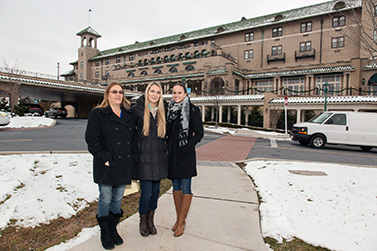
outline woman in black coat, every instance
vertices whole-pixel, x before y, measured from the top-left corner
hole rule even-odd
[[[187,91],[185,85],[178,83],[173,86],[173,98],[169,104],[167,118],[168,158],[169,156],[168,169],[168,178],[172,180],[173,186],[173,196],[177,215],[177,219],[172,229],[175,233],[173,235],[177,237],[182,235],[186,224],[185,220],[187,216],[193,195],[191,191],[191,178],[197,175],[196,164],[196,158],[195,145],[200,142],[204,134],[203,126],[199,109],[191,103],[187,95]]]
[[[157,233],[153,220],[159,196],[161,179],[167,178],[168,172],[167,163],[168,159],[167,154],[167,145],[165,140],[166,124],[165,105],[162,96],[162,89],[160,85],[156,83],[151,83],[146,87],[145,95],[139,98],[136,105],[133,106],[131,110],[135,116],[137,128],[138,142],[138,149],[137,166],[134,172],[133,179],[140,180],[140,187],[141,193],[139,203],[139,212],[140,216],[139,231],[142,236],[146,236]]]
[[[101,240],[102,244],[105,249],[112,249],[116,245],[120,245],[124,242],[117,232],[116,226],[123,215],[121,208],[121,204],[126,184],[130,184],[135,161],[133,145],[136,131],[134,115],[129,111],[130,103],[125,99],[123,89],[121,85],[117,83],[110,83],[105,90],[103,102],[90,112],[88,121],[85,136],[89,151],[93,156],[93,172],[94,182],[98,184],[99,188],[98,213],[96,217],[101,230]]]

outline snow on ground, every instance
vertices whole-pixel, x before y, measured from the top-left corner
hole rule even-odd
[[[22,117],[21,117],[16,116],[11,118],[10,123],[6,126],[4,126],[0,127],[0,129],[5,128],[23,128],[42,127],[51,126],[55,125],[56,121],[54,119],[43,117],[26,116]]]
[[[375,181],[377,180],[377,169],[373,168],[334,164],[284,161],[248,161],[245,171],[253,178],[262,202],[260,206],[262,233],[264,237],[268,236],[280,241],[284,239],[290,239],[296,237],[316,246],[318,245],[332,250],[353,251],[369,251],[376,250],[377,244],[377,189]]]
[[[205,126],[206,130],[216,133],[227,134],[225,133],[232,134],[236,133],[236,130],[223,127],[209,126]]]
[[[0,203],[0,216],[0,229],[5,228],[11,221],[18,225],[28,227],[32,227],[42,223],[47,223],[51,220],[61,216],[66,218],[70,217],[87,206],[87,203],[97,200],[98,195],[97,188],[92,178],[92,156],[89,154],[26,154],[20,155],[0,156]]]

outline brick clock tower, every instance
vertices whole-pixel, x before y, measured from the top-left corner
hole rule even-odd
[[[101,37],[99,33],[89,26],[88,27],[84,29],[75,35],[80,36],[81,40],[81,45],[79,49],[78,48],[78,53],[77,76],[79,81],[83,81],[92,79],[91,78],[91,68],[89,63],[88,60],[93,57],[97,55],[98,55],[99,51],[97,48],[97,39]]]

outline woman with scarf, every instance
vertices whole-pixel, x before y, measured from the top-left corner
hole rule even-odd
[[[173,86],[173,98],[169,104],[167,115],[167,127],[168,149],[168,178],[172,180],[173,186],[173,195],[177,217],[176,222],[172,228],[175,237],[181,236],[184,232],[186,221],[185,221],[188,213],[193,195],[191,191],[191,178],[197,175],[196,164],[196,158],[195,145],[200,142],[204,134],[203,124],[202,123],[200,110],[190,102],[185,85],[181,83],[178,83]]]
[[[162,89],[159,83],[150,83],[147,87],[144,95],[139,98],[136,104],[131,109],[136,119],[138,142],[138,162],[132,179],[140,180],[140,188],[141,192],[139,202],[139,213],[140,217],[139,230],[141,235],[145,237],[150,234],[153,235],[157,233],[154,223],[154,214],[156,209],[159,196],[161,179],[167,178],[168,172],[167,161],[168,163],[167,148],[165,137],[166,131],[166,122],[165,103],[162,97]]]

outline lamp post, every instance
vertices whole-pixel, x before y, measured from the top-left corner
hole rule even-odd
[[[328,87],[329,85],[327,81],[323,84],[323,85],[325,93],[324,109],[324,111],[327,111],[327,101]]]

